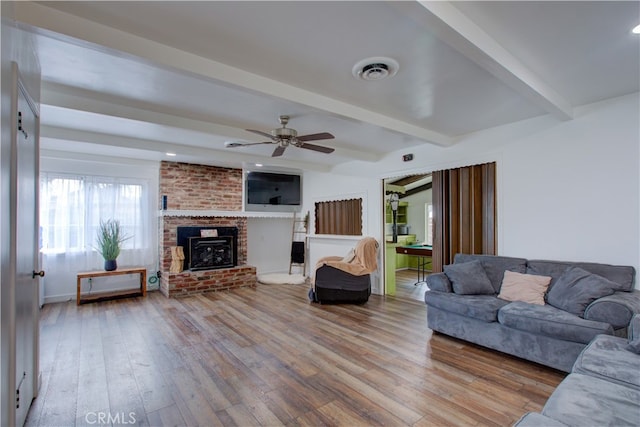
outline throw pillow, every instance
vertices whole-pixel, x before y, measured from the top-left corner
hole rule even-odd
[[[448,265],[444,266],[444,273],[452,283],[453,291],[457,294],[464,294],[468,295],[481,294],[495,294],[495,291],[480,262],[476,260],[475,261]]]
[[[356,250],[352,249],[342,258],[341,262],[347,263],[351,263],[354,260],[355,256],[355,251]]]
[[[619,285],[601,276],[589,272],[581,268],[573,266],[566,269],[551,288],[547,295],[547,300],[548,304],[581,317],[582,317],[587,306],[595,300],[605,296],[613,294]]]
[[[551,281],[551,277],[520,273],[507,270],[506,269],[498,298],[510,301],[520,301],[540,305],[545,305],[544,295]]]
[[[640,354],[640,338],[636,338],[636,339],[630,341],[628,345],[627,346],[627,350],[631,351],[637,354]]]

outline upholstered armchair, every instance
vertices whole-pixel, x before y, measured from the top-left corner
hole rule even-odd
[[[358,241],[353,250],[345,256],[330,256],[321,258],[316,264],[312,287],[309,292],[310,301],[322,303],[367,303],[371,290],[370,274],[377,269],[378,243],[374,238],[366,237]]]

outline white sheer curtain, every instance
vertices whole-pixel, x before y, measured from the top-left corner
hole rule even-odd
[[[126,179],[109,177],[52,173],[41,173],[40,211],[42,260],[46,275],[45,292],[47,288],[55,294],[69,294],[74,288],[76,272],[103,269],[104,261],[95,248],[96,233],[101,220],[115,219],[119,221],[126,235],[131,237],[124,242],[122,251],[117,261],[119,267],[132,266],[152,266],[154,262],[154,240],[149,218],[152,213],[147,180],[141,179]]]

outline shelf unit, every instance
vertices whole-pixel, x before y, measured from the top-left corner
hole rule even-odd
[[[293,218],[292,233],[292,237],[291,256],[289,268],[289,275],[291,275],[293,267],[299,267],[302,271],[302,276],[306,275],[306,267],[308,239],[307,239],[309,220],[309,215],[307,212],[303,218],[298,217],[294,214]],[[299,257],[300,253],[296,253],[296,248],[300,250],[300,246],[302,250],[302,262],[296,261],[293,259],[297,256]]]
[[[77,275],[77,305],[85,303],[107,300],[111,299],[135,296],[146,296],[146,280],[147,272],[146,268],[125,268],[112,271],[99,271],[79,272]],[[98,277],[103,277],[119,275],[125,275],[128,274],[140,274],[140,285],[139,289],[135,288],[115,291],[109,291],[92,294],[81,294],[81,285],[82,279],[92,279]]]
[[[399,202],[397,213],[397,224],[407,224],[407,219],[408,202]],[[385,221],[388,225],[393,223],[393,217],[391,208],[387,203],[385,214]]]

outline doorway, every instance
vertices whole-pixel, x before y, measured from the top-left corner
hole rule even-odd
[[[433,234],[432,178],[430,173],[405,176],[400,178],[383,179],[385,207],[385,255],[385,293],[408,299],[424,301],[424,293],[427,289],[425,281],[427,275],[431,270],[431,247]]]
[[[424,293],[428,289],[424,281],[425,274],[443,271],[443,266],[453,263],[456,253],[493,255],[497,253],[496,162],[492,162],[444,170],[435,171],[430,174],[412,175],[401,178],[392,178],[383,180],[383,189],[385,208],[385,294],[397,295],[399,288],[399,270],[416,269],[416,281],[413,286],[421,286],[420,291],[410,292],[411,299],[423,299]],[[414,241],[417,247],[423,247],[431,243],[430,257],[413,256],[414,259],[401,257],[398,252],[409,254],[422,251],[406,248],[409,240]],[[429,190],[432,214],[429,221],[428,208],[423,211],[428,213],[420,215],[421,202],[411,204],[413,197]],[[430,243],[426,230],[432,230]],[[424,267],[426,271],[422,274],[418,273],[418,269]],[[417,217],[423,219],[417,223],[413,221]],[[404,224],[410,227],[403,229],[399,227]],[[399,246],[404,246],[406,251],[399,250]]]

